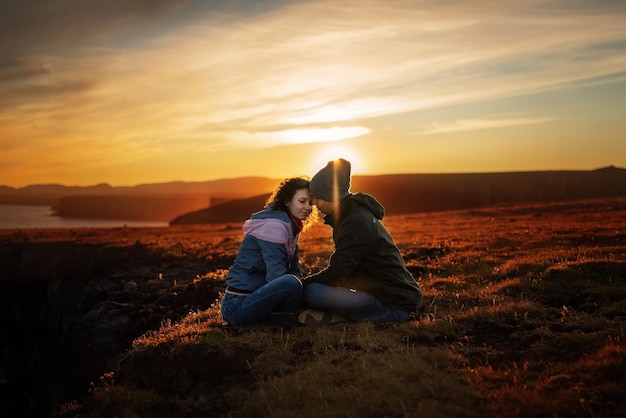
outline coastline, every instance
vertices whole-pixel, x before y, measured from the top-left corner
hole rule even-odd
[[[155,221],[126,220],[110,219],[72,218],[59,216],[53,206],[45,205],[5,204],[0,204],[0,230],[7,229],[35,229],[58,228],[107,228],[130,227],[167,227],[169,222]]]

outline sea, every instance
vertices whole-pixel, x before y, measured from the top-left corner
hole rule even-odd
[[[51,206],[17,205],[0,205],[0,229],[53,228],[102,228],[131,227],[168,227],[168,222],[150,222],[131,220],[95,219],[69,218],[56,216]]]

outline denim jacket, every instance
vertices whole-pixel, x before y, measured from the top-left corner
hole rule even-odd
[[[244,238],[233,263],[229,270],[226,282],[228,286],[244,291],[251,292],[259,288],[270,281],[286,274],[293,274],[301,278],[301,267],[299,260],[298,240],[299,234],[287,212],[268,208],[262,211],[254,213],[243,225]]]

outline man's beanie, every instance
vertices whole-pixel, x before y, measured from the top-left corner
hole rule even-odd
[[[344,159],[329,161],[326,166],[319,171],[313,177],[310,182],[309,188],[312,195],[321,199],[332,202],[341,200],[349,194],[351,170],[351,166],[350,162]]]

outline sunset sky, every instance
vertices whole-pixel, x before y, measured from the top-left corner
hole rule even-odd
[[[312,175],[330,159],[344,157],[352,160],[354,174],[492,172],[496,171],[587,170],[613,165],[626,168],[626,2],[622,0],[415,1],[375,0],[246,0],[106,0],[8,0],[0,3],[0,185],[20,187],[30,184],[90,185],[104,182],[117,186],[174,181],[199,181],[246,176],[284,177],[303,174]]]

